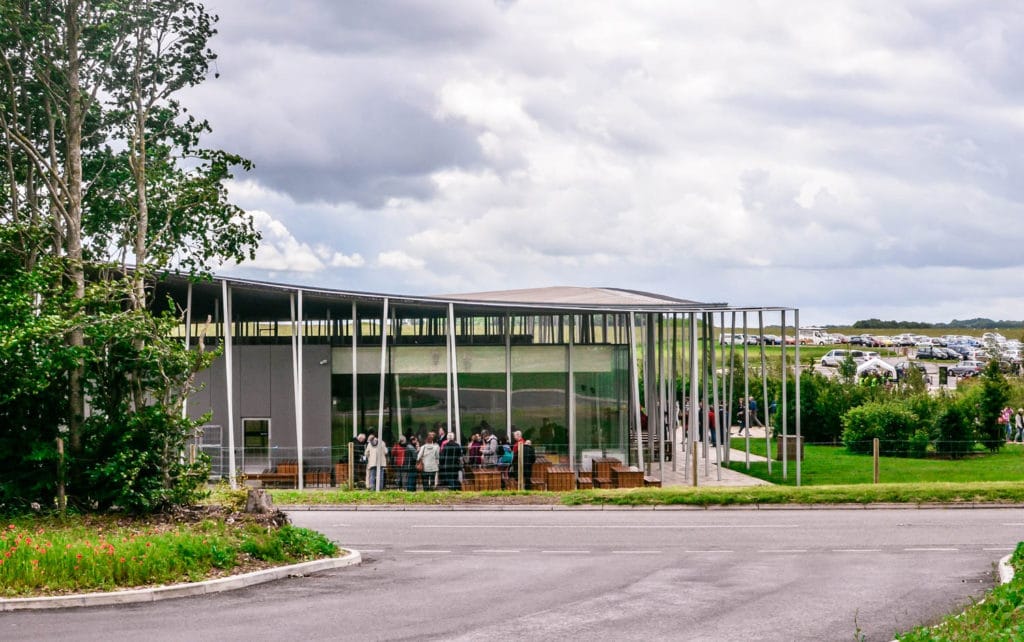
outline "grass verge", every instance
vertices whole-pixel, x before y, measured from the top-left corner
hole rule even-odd
[[[886,483],[972,482],[981,481],[1024,481],[1024,444],[1007,444],[998,453],[973,455],[959,460],[924,458],[879,457],[880,481]],[[842,446],[808,445],[801,463],[802,482],[804,486],[825,485],[872,484],[872,459],[871,455],[851,454]],[[767,463],[753,461],[749,470],[740,456],[729,464],[731,469],[780,485],[795,485],[795,461],[788,462],[788,479],[783,479],[781,461],[773,461],[771,475],[767,470]],[[765,451],[764,439],[751,439],[751,453],[763,456]],[[742,450],[745,446],[744,439],[732,438],[732,447]]]
[[[896,637],[902,642],[945,641],[967,642],[971,641],[1024,640],[1024,543],[1020,543],[1010,561],[1016,571],[1013,580],[990,591],[982,602],[974,604],[960,614],[950,616],[934,627],[919,627]]]
[[[419,492],[385,491],[378,493],[363,491],[325,490],[272,490],[275,503],[289,505],[450,505],[473,504],[507,505],[524,504],[599,505],[688,505],[697,506],[775,504],[793,504],[944,503],[956,504],[973,503],[1024,503],[1024,482],[975,482],[971,483],[949,483],[850,485],[793,487],[786,486],[726,487],[682,487],[579,491],[562,493],[544,492]]]
[[[320,533],[287,525],[276,527],[260,523],[211,518],[189,523],[176,523],[157,520],[70,516],[65,518],[18,518],[2,523],[0,534],[0,598],[89,592],[196,581],[238,572],[335,555],[338,548]]]

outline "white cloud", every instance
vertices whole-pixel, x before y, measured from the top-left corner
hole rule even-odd
[[[899,319],[903,313],[972,316],[982,307],[1007,310],[995,316],[1024,318],[1024,294],[1018,284],[1024,245],[1024,188],[1015,179],[1024,169],[1017,143],[1024,131],[1016,53],[1024,43],[1024,14],[1009,5],[968,5],[904,0],[883,5],[805,0],[767,5],[753,0],[711,4],[587,2],[458,3],[422,10],[423,4],[397,1],[374,8],[296,0],[295,19],[284,24],[273,2],[213,0],[225,46],[216,43],[223,77],[194,94],[201,114],[208,111],[224,146],[254,156],[256,170],[231,193],[253,209],[273,213],[257,268],[301,271],[324,285],[414,293],[567,284],[619,286],[697,299],[806,307],[823,322],[848,313]],[[357,284],[330,267],[363,267]]]
[[[414,257],[401,250],[393,250],[379,253],[377,259],[377,266],[384,268],[389,268],[401,271],[420,270],[424,268],[425,264],[424,260]]]
[[[253,218],[255,225],[260,231],[263,237],[257,250],[255,259],[244,264],[243,268],[280,272],[316,273],[328,267],[346,267],[355,268],[363,266],[365,262],[361,255],[356,253],[349,256],[331,249],[323,244],[313,247],[296,239],[284,224],[265,211],[253,210],[248,212]]]

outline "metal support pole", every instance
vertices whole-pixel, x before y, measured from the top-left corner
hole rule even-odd
[[[721,470],[723,463],[722,449],[723,447],[722,438],[724,418],[719,412],[719,397],[716,348],[716,342],[714,339],[714,333],[712,330],[712,339],[710,343],[711,369],[712,393],[712,415],[715,420],[715,424],[714,429],[716,437],[715,458],[716,456],[716,479],[721,482]],[[712,322],[712,328],[714,327],[713,323],[714,317],[713,313],[709,316]],[[724,330],[724,314],[723,312],[722,324]]]
[[[781,450],[782,462],[782,476],[783,480],[788,479],[788,449],[787,418],[788,414],[787,393],[786,335],[786,310],[781,310],[781,326],[782,348],[781,364],[782,408],[782,446]],[[795,341],[799,341],[798,332],[795,337]]]
[[[643,469],[643,454],[641,432],[639,386],[638,378],[635,321],[635,312],[629,311],[628,328],[630,363],[629,369],[631,397],[633,409],[633,420],[635,428],[637,454],[638,460],[637,464],[638,468]]]
[[[672,343],[671,354],[671,370],[670,374],[671,380],[670,389],[671,391],[670,416],[671,433],[670,446],[672,454],[672,468],[673,472],[677,472],[679,455],[678,440],[679,420],[678,422],[679,410],[679,406],[677,405],[676,384],[678,378],[677,359],[678,329],[677,314],[671,313],[671,339]]]
[[[796,450],[796,486],[801,486],[801,463],[802,457],[800,395],[801,391],[800,384],[800,367],[799,310],[794,308],[794,324],[797,338],[794,357],[795,366],[795,426],[796,442],[795,446]]]
[[[234,426],[233,361],[232,315],[231,304],[231,291],[225,279],[222,283],[222,298],[224,319],[223,324],[226,383],[228,438],[228,450],[229,484],[232,489],[237,488]]]
[[[359,329],[357,311],[357,304],[353,300],[351,309],[352,315],[352,323],[351,336],[352,340],[351,353],[352,391],[352,438],[356,437],[358,433],[358,387],[357,376],[358,372],[357,337],[359,333]],[[350,461],[350,468],[354,467],[354,463]]]
[[[735,397],[735,347],[736,325],[736,312],[732,310],[731,317],[731,321],[732,341],[730,342],[728,371],[729,375],[725,406],[725,411],[727,420],[725,429],[727,441],[725,455],[725,459],[727,466],[731,461],[731,430]],[[744,334],[744,346],[746,345]]]
[[[506,313],[505,334],[505,394],[506,416],[506,428],[507,438],[511,444],[512,432],[512,366],[511,343],[511,318],[509,313]]]
[[[766,359],[764,337],[764,331],[763,310],[758,311],[759,330],[761,338],[760,345],[760,359],[763,400],[762,411],[765,418],[764,423],[766,447],[767,470],[770,476],[772,468],[771,438],[769,405],[768,398]]]
[[[750,470],[750,410],[749,401],[750,397],[749,382],[749,370],[748,347],[747,337],[748,333],[748,314],[745,309],[742,314],[743,332],[744,336],[743,355],[743,370],[744,392],[742,402],[743,406],[745,446],[745,463],[746,469]]]
[[[696,395],[698,390],[697,385],[698,367],[696,355],[697,334],[696,319],[696,313],[691,312],[690,317],[689,331],[690,337],[689,341],[690,345],[689,404],[689,458],[692,483],[694,487],[698,487],[698,469],[696,439],[698,424],[698,405]]]
[[[192,318],[192,305],[193,285],[191,281],[187,285],[185,316],[185,349],[187,353],[191,348]],[[188,419],[188,396],[185,396],[182,403],[182,419]]]
[[[383,307],[381,319],[381,343],[379,389],[378,410],[378,421],[377,432],[378,444],[383,445],[384,399],[385,395],[387,368],[387,326],[389,306],[389,300],[386,296],[383,301]],[[374,484],[377,491],[381,490],[383,472],[380,463],[380,456],[378,453],[378,465],[374,477]]]
[[[568,318],[568,388],[569,396],[567,400],[568,412],[568,457],[570,469],[575,471],[574,461],[576,454],[576,399],[574,369],[574,352],[576,329],[576,314],[571,314]]]
[[[449,302],[449,325],[451,344],[451,367],[452,389],[454,406],[453,411],[453,416],[455,428],[456,441],[461,442],[461,416],[458,377],[457,356],[456,340],[454,320],[454,305]],[[451,431],[451,425],[447,430]]]

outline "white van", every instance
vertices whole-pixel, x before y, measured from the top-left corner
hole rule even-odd
[[[838,367],[847,357],[849,351],[845,349],[833,349],[821,357],[820,362],[822,366],[833,367]]]

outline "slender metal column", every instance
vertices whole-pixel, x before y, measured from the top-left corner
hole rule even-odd
[[[670,446],[672,449],[672,468],[673,472],[678,472],[679,447],[678,449],[679,409],[676,399],[676,383],[678,378],[677,359],[678,329],[677,314],[672,312],[671,317],[671,339],[672,343],[671,352],[671,381],[670,385],[671,395],[670,411],[671,415],[670,419],[671,433]]]
[[[511,319],[510,314],[506,312],[505,333],[505,394],[506,416],[506,428],[507,438],[511,444],[512,432],[512,368],[511,345]]]
[[[629,326],[627,330],[629,341],[630,363],[630,385],[636,440],[637,455],[638,459],[637,467],[643,469],[643,454],[641,432],[640,407],[639,391],[638,370],[636,361],[637,357],[635,322],[635,312],[629,311]]]
[[[726,442],[725,460],[727,464],[731,463],[731,428],[733,416],[733,405],[735,398],[735,347],[736,325],[736,311],[731,311],[731,325],[732,339],[730,343],[728,370],[729,375],[728,382],[728,390],[726,395],[725,410],[727,420],[725,428],[727,444]],[[744,337],[744,347],[745,345],[745,335]]]
[[[569,399],[567,399],[568,413],[568,429],[569,449],[568,458],[571,470],[575,471],[576,441],[576,399],[574,369],[574,354],[576,327],[576,315],[572,313],[569,317],[568,334],[568,385]]]
[[[351,350],[352,394],[352,436],[354,440],[358,433],[358,387],[357,376],[358,372],[357,341],[359,330],[356,302],[353,299],[352,306]],[[350,466],[354,467],[355,462],[349,462]]]
[[[191,349],[192,315],[192,303],[193,285],[191,281],[187,285],[185,316],[185,349],[187,353]],[[188,396],[186,395],[183,400],[182,405],[182,419],[188,419]]]
[[[712,323],[712,329],[710,345],[711,365],[712,395],[712,414],[715,419],[715,425],[714,429],[716,436],[716,445],[715,449],[716,463],[716,480],[721,481],[721,470],[723,463],[722,447],[723,449],[722,436],[724,418],[719,412],[719,396],[716,349],[716,342],[714,339],[714,327],[713,322],[714,316],[712,312],[710,316]],[[723,315],[722,324],[724,330],[724,312]]]
[[[445,331],[446,341],[446,357],[445,361],[446,371],[446,422],[445,427],[446,431],[450,430],[452,425],[452,354],[454,343],[454,321],[452,317],[452,306],[449,305],[446,315]]]
[[[759,331],[762,339],[760,343],[760,361],[763,399],[762,412],[764,420],[766,447],[767,470],[770,476],[772,467],[771,436],[767,380],[766,359],[764,337],[764,331],[763,310],[758,310]]]
[[[381,344],[379,390],[377,436],[379,443],[383,444],[384,401],[386,384],[387,368],[387,338],[388,334],[387,327],[389,304],[389,300],[386,296],[383,301],[383,307],[381,319]],[[378,492],[381,488],[383,474],[379,466],[375,476],[375,487]]]
[[[698,473],[696,443],[696,439],[698,428],[698,404],[697,400],[698,386],[698,367],[696,351],[697,339],[696,313],[691,311],[689,328],[690,334],[690,364],[689,387],[690,391],[689,400],[689,451],[688,460],[693,486],[698,487]]]
[[[742,319],[744,340],[743,349],[743,370],[744,392],[742,402],[744,421],[745,451],[745,459],[746,469],[750,470],[750,419],[749,400],[750,396],[749,383],[749,370],[748,347],[747,337],[749,332],[748,325],[748,313],[745,309],[742,313]]]
[[[289,295],[290,307],[290,318],[292,329],[291,337],[293,380],[293,394],[295,418],[296,444],[297,462],[299,473],[297,481],[297,486],[300,491],[303,487],[302,424],[302,359],[301,320],[302,316],[301,289]],[[296,311],[296,299],[298,295],[298,315]]]
[[[648,461],[653,471],[655,444],[654,427],[657,423],[657,391],[656,355],[657,345],[655,339],[655,315],[651,312],[645,316],[644,353],[643,375],[644,381],[644,400],[648,417]]]
[[[453,400],[454,405],[453,416],[455,427],[456,440],[461,444],[461,416],[458,377],[456,338],[454,320],[454,307],[452,303],[449,303],[449,326],[451,346],[451,373]],[[449,425],[449,432],[452,430]]]
[[[800,371],[799,310],[794,308],[794,325],[797,339],[794,357],[795,366],[795,410],[796,458],[796,485],[801,486],[801,465],[802,453],[801,442],[800,383],[801,378]]]
[[[782,309],[780,313],[781,317],[782,354],[781,359],[782,413],[782,446],[781,450],[782,464],[782,474],[783,480],[788,479],[788,459],[787,428],[788,405],[787,404],[787,375],[786,352],[786,310]],[[794,340],[799,341],[798,332]]]
[[[228,451],[229,484],[232,489],[237,488],[234,426],[233,379],[233,349],[231,291],[225,279],[222,283],[222,295],[224,320],[223,324],[224,338],[227,409],[228,437]]]
[[[658,314],[658,379],[659,401],[658,415],[659,443],[659,458],[658,463],[660,480],[664,480],[665,440],[665,433],[668,423],[668,414],[666,402],[666,393],[667,383],[666,379],[665,356],[667,349],[666,342],[665,319],[664,314]]]

